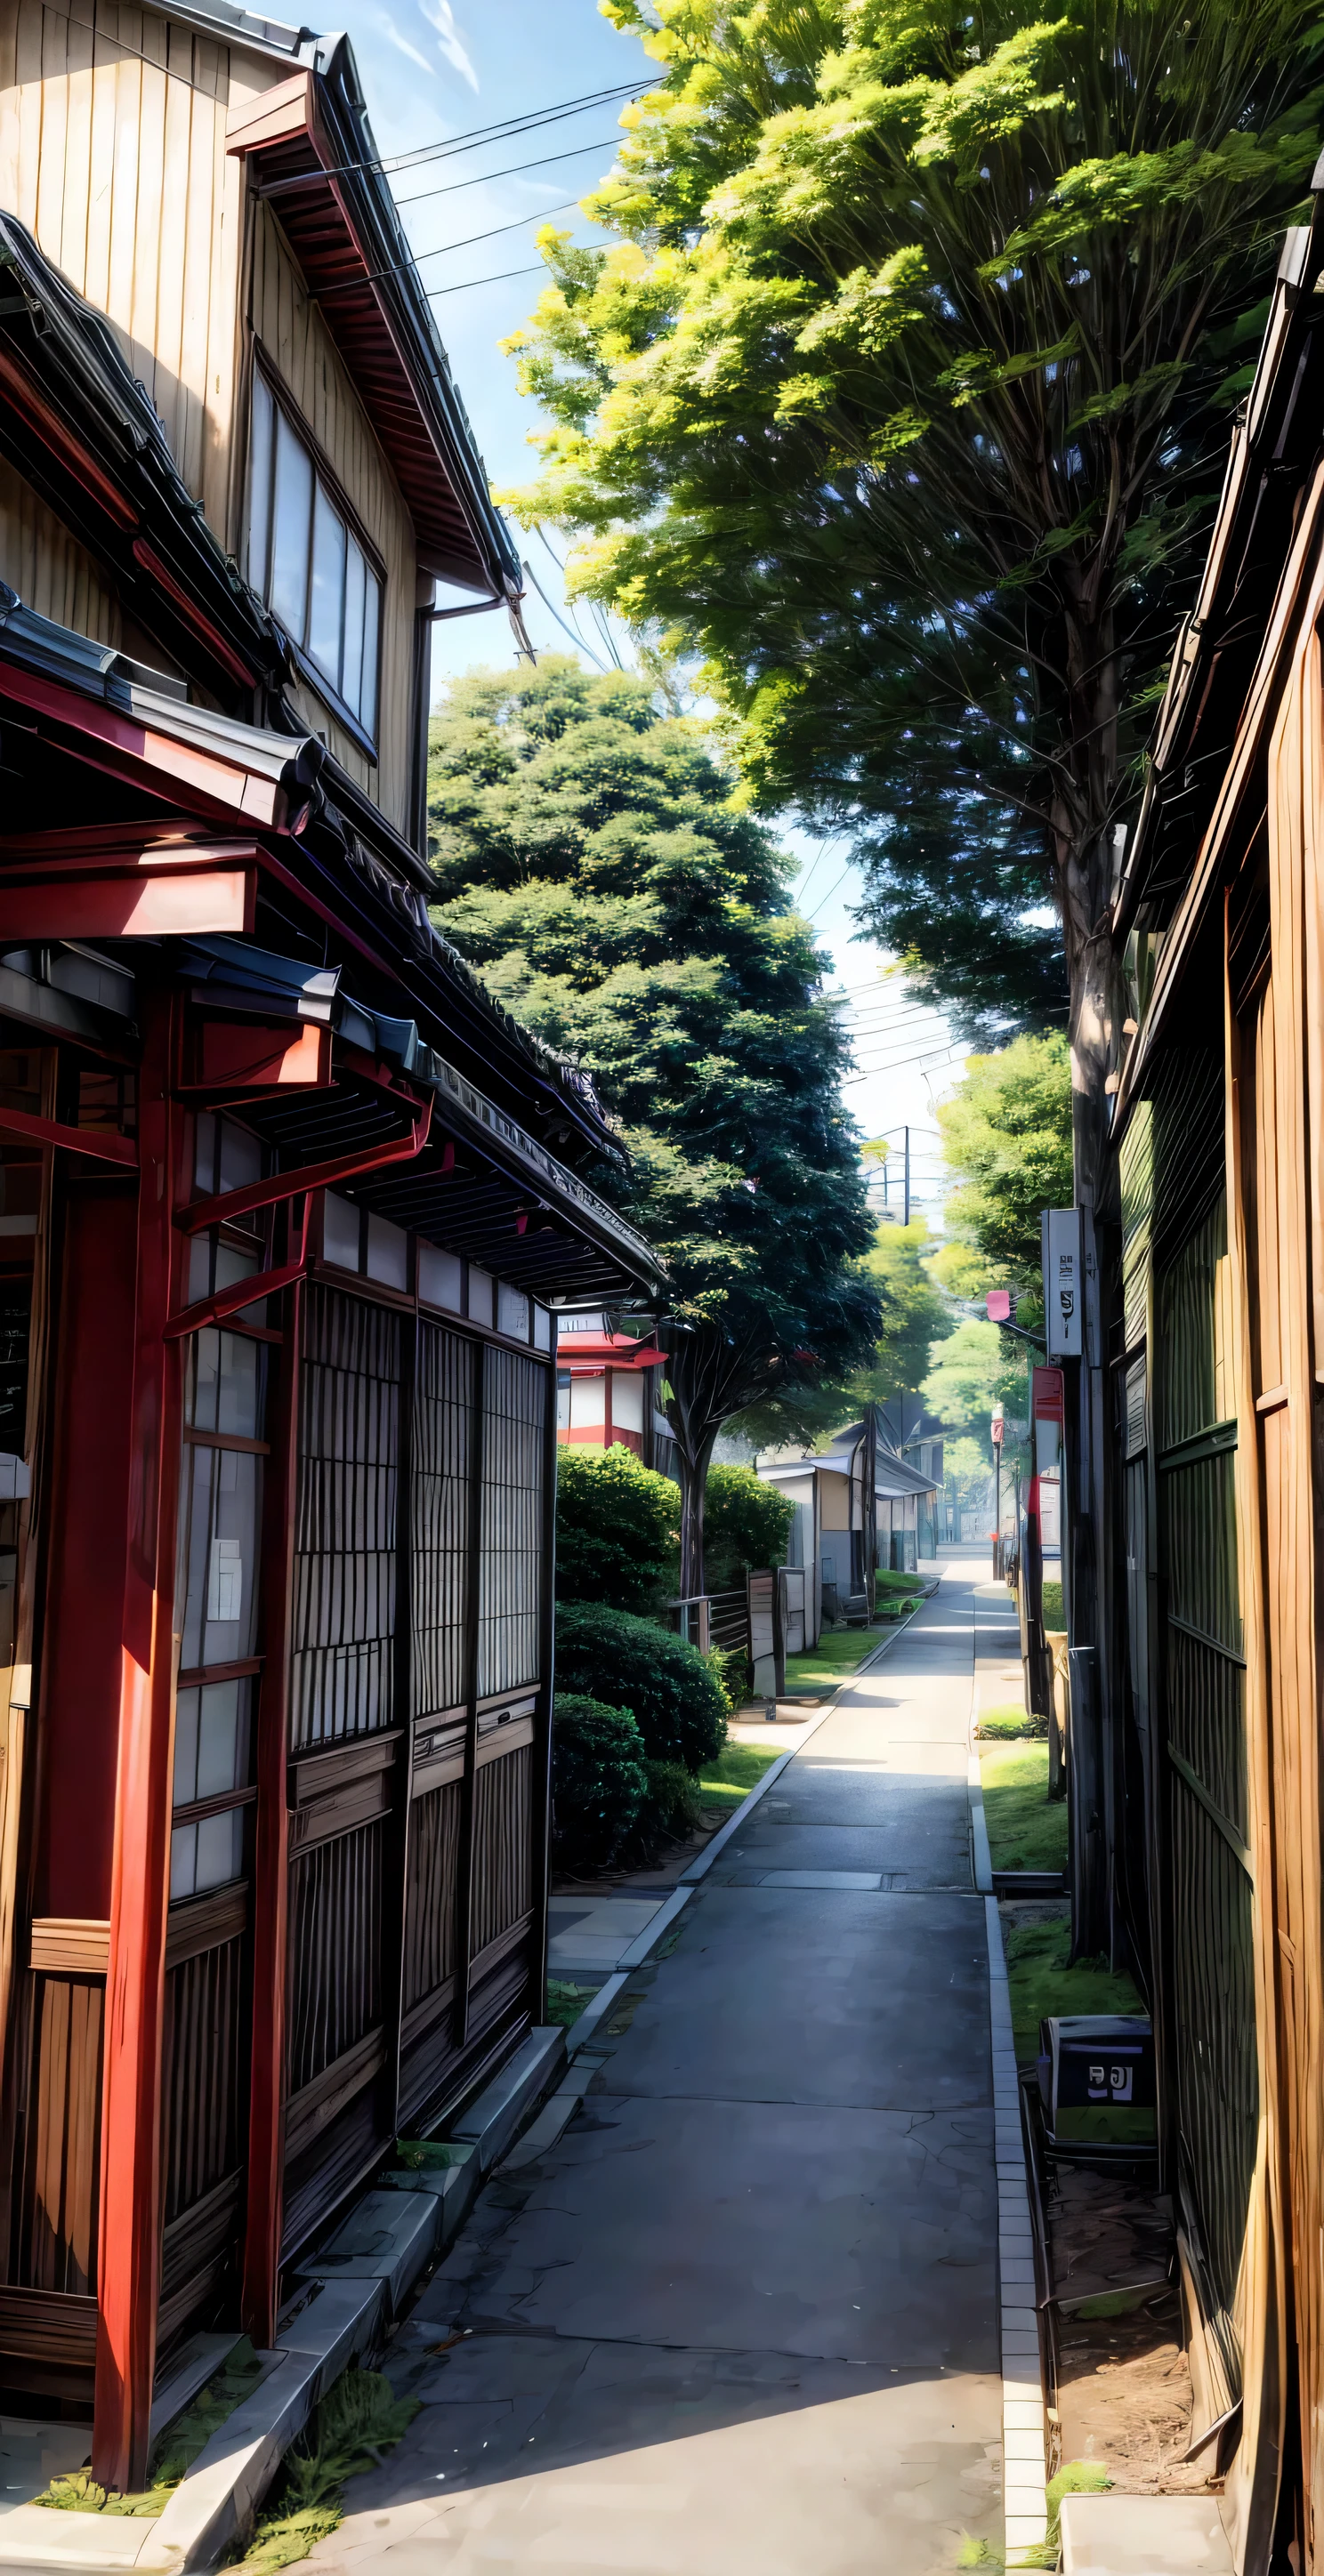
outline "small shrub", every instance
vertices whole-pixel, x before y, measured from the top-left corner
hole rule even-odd
[[[1045,1739],[1049,1733],[1047,1717],[1014,1709],[1006,1709],[987,1713],[979,1719],[977,1731],[980,1740]]]
[[[693,1774],[721,1748],[726,1734],[726,1699],[713,1659],[655,1624],[604,1604],[567,1604],[558,1609],[556,1635],[557,1675],[566,1689],[630,1711],[637,1725],[645,1754],[653,1761],[676,1762]]]
[[[275,2500],[261,2516],[241,2565],[258,2576],[276,2576],[279,2570],[307,2556],[312,2548],[336,2529],[343,2518],[342,2488],[349,2478],[381,2464],[382,2452],[400,2441],[420,2406],[416,2397],[398,2398],[384,2375],[351,2367],[333,2384],[314,2411],[304,2435],[287,2456]]]
[[[1045,1630],[1061,1633],[1065,1631],[1064,1588],[1061,1580],[1046,1580],[1042,1584],[1042,1617]]]
[[[715,1593],[741,1587],[749,1570],[783,1564],[795,1506],[777,1487],[759,1477],[752,1468],[716,1464],[707,1471],[704,1502],[704,1561],[707,1590]]]
[[[678,1578],[680,1495],[675,1481],[646,1469],[632,1451],[620,1443],[603,1451],[562,1445],[558,1451],[556,1592],[558,1600],[608,1603],[641,1614],[674,1597]]]
[[[647,1773],[639,1730],[630,1711],[582,1694],[556,1694],[553,1712],[553,1792],[554,1842],[558,1862],[569,1869],[606,1867],[633,1828],[648,1791]]]
[[[648,1785],[639,1823],[644,1833],[683,1838],[692,1833],[701,1822],[703,1801],[697,1781],[679,1763],[647,1760],[645,1764]]]

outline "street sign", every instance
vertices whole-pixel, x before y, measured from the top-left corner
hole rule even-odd
[[[1076,1358],[1082,1355],[1083,1295],[1080,1212],[1076,1209],[1043,1211],[1041,1222],[1042,1257],[1047,1349],[1049,1360]]]

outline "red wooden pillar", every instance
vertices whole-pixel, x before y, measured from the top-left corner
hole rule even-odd
[[[182,1120],[171,1098],[174,1005],[170,994],[144,992],[144,1043],[139,1096],[140,1171],[129,1493],[103,2091],[94,2472],[105,2484],[130,2490],[146,2482],[155,2359],[161,2229],[160,2098],[170,1838],[174,1670],[174,1595],[181,1432],[182,1345],[163,1339],[182,1242],[172,1225]]]
[[[274,2342],[279,2298],[284,2148],[283,2090],[287,1972],[288,1809],[287,1792],[288,1713],[303,1287],[300,1280],[285,1292],[285,1326],[264,1501],[263,1671],[258,1710],[252,2033],[247,2214],[242,2301],[243,2326],[256,2346],[267,2349]]]

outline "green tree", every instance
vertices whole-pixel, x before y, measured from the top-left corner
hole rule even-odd
[[[1229,403],[1246,381],[1281,240],[1318,152],[1320,15],[1314,0],[1207,0],[1189,16],[1153,0],[1088,0],[1046,18],[1016,0],[766,0],[748,13],[711,0],[606,0],[659,62],[659,88],[627,113],[618,167],[588,207],[619,238],[605,251],[543,236],[553,281],[519,347],[525,385],[551,413],[541,480],[516,506],[577,533],[576,586],[697,650],[732,723],[754,792],[861,824],[875,925],[966,1010],[1041,1020],[1058,1002],[1049,935],[1025,915],[1047,899],[1062,921],[1078,1067],[1078,1177],[1092,1183],[1103,1150],[1105,1068],[1121,1028],[1109,930],[1121,837],[1157,681],[1201,560]]]
[[[857,1415],[867,1403],[882,1403],[903,1392],[918,1391],[929,1367],[932,1346],[952,1329],[954,1317],[929,1272],[939,1266],[929,1258],[930,1239],[925,1221],[917,1218],[907,1227],[885,1222],[877,1224],[872,1248],[857,1265],[877,1296],[881,1324],[872,1349],[845,1376],[773,1397],[741,1414],[736,1427],[759,1448],[799,1441],[809,1447]]]
[[[565,1444],[558,1449],[556,1560],[557,1600],[605,1601],[632,1612],[646,1613],[674,1595],[678,1563],[679,1492],[672,1479],[649,1471],[625,1444],[615,1443],[604,1451]]]
[[[793,1503],[749,1468],[717,1463],[709,1468],[706,1487],[705,1520],[706,1573],[710,1590],[721,1591],[742,1585],[749,1570],[782,1564],[794,1512]]]
[[[953,1433],[970,1435],[980,1443],[981,1453],[991,1460],[990,1420],[1003,1368],[1002,1337],[994,1324],[971,1319],[960,1322],[940,1348],[921,1388],[926,1404]]]
[[[788,864],[762,825],[732,802],[732,780],[697,722],[665,713],[653,686],[631,673],[592,678],[570,659],[546,658],[535,671],[473,674],[455,686],[432,730],[428,798],[438,922],[497,998],[590,1070],[620,1120],[630,1171],[606,1167],[596,1177],[663,1253],[672,1283],[665,1390],[682,1476],[681,1590],[702,1591],[704,1478],[721,1423],[760,1394],[838,1375],[871,1343],[878,1316],[874,1290],[854,1263],[872,1240],[855,1134],[840,1100],[843,1040],[818,991],[826,963],[804,922],[787,909]]]
[[[1071,1206],[1073,1195],[1071,1055],[1063,1035],[1021,1037],[995,1054],[971,1059],[964,1078],[937,1110],[946,1161],[960,1184],[947,1198],[946,1213],[954,1238],[935,1264],[941,1280],[955,1294],[973,1295],[990,1286],[1009,1284],[1039,1294],[1041,1282],[1041,1214],[1046,1207]]]

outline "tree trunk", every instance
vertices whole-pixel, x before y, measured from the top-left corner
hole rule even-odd
[[[705,1323],[682,1332],[673,1327],[667,1358],[667,1416],[676,1439],[682,1499],[680,1546],[680,1597],[695,1598],[705,1590],[703,1531],[705,1485],[712,1452],[723,1422],[761,1390],[746,1383],[747,1367],[741,1352],[715,1324]]]

